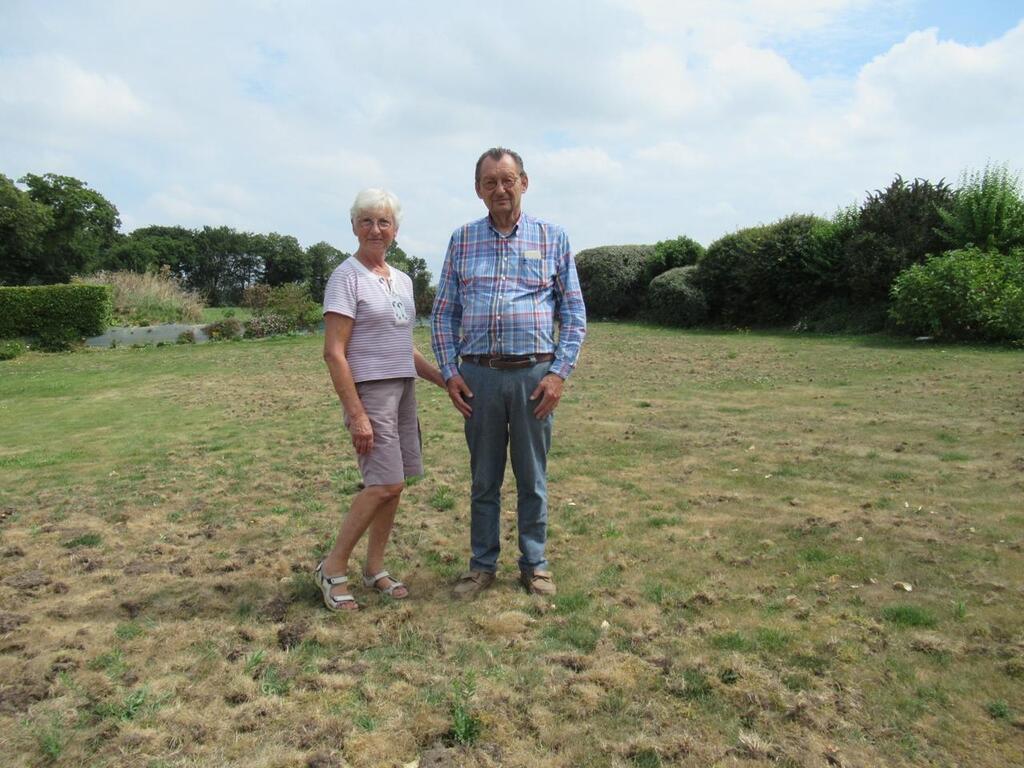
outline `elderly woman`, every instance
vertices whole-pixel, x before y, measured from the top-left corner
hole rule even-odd
[[[443,377],[413,346],[412,330],[415,314],[411,278],[385,262],[388,249],[396,237],[401,218],[401,206],[394,194],[380,189],[366,189],[358,194],[351,209],[351,225],[360,245],[354,254],[335,269],[326,285],[324,303],[325,333],[324,357],[335,389],[341,401],[365,488],[355,496],[332,549],[316,568],[315,577],[330,610],[356,610],[359,606],[347,587],[348,561],[357,541],[369,530],[366,560],[363,569],[363,584],[398,600],[408,597],[408,588],[382,567],[385,551],[406,477],[422,473],[421,453],[414,384],[417,375],[443,388]]]

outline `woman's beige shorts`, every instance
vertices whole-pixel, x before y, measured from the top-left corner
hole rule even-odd
[[[360,382],[356,384],[356,390],[371,423],[374,435],[373,448],[368,454],[356,454],[364,486],[401,484],[408,477],[422,474],[421,439],[417,415],[414,378],[399,378]],[[346,413],[345,422],[347,428],[349,421]]]

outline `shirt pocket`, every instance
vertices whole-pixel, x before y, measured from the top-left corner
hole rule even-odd
[[[546,259],[542,256],[538,257],[519,255],[515,260],[517,272],[517,279],[522,286],[532,291],[537,291],[542,289],[550,283],[550,273]]]

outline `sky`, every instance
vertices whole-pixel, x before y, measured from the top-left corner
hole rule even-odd
[[[356,247],[347,212],[358,190],[372,185],[395,191],[405,210],[397,240],[406,252],[426,259],[436,279],[452,230],[486,213],[473,188],[473,166],[483,150],[500,144],[522,154],[530,181],[523,210],[565,226],[575,251],[604,244],[647,243],[687,235],[706,245],[725,234],[799,212],[828,216],[901,176],[951,181],[990,162],[1024,168],[1024,0],[524,0],[510,5],[453,0],[366,3],[251,0],[245,2],[0,0],[0,172],[10,178],[52,172],[81,178],[118,207],[124,233],[147,225],[217,226],[294,235],[304,247],[323,240],[347,252]]]

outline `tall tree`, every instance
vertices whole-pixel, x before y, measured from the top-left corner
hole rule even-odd
[[[43,236],[43,248],[35,262],[36,276],[41,283],[64,283],[74,274],[88,271],[101,261],[101,254],[116,242],[120,221],[117,208],[103,196],[81,181],[72,177],[49,173],[42,176],[28,174],[18,181],[28,186],[27,193],[31,200],[48,207],[52,215],[52,223]]]
[[[308,271],[308,286],[311,297],[318,302],[322,302],[327,281],[335,268],[349,256],[326,242],[322,241],[309,247],[306,252],[306,259]]]
[[[253,235],[253,248],[261,258],[263,263],[262,282],[273,286],[306,280],[308,272],[307,256],[295,237],[273,233],[266,235]]]
[[[53,218],[51,210],[43,204],[35,202],[10,179],[0,173],[0,284],[28,284],[39,282],[37,265],[42,256],[44,245],[43,241],[45,234],[53,227]]]

